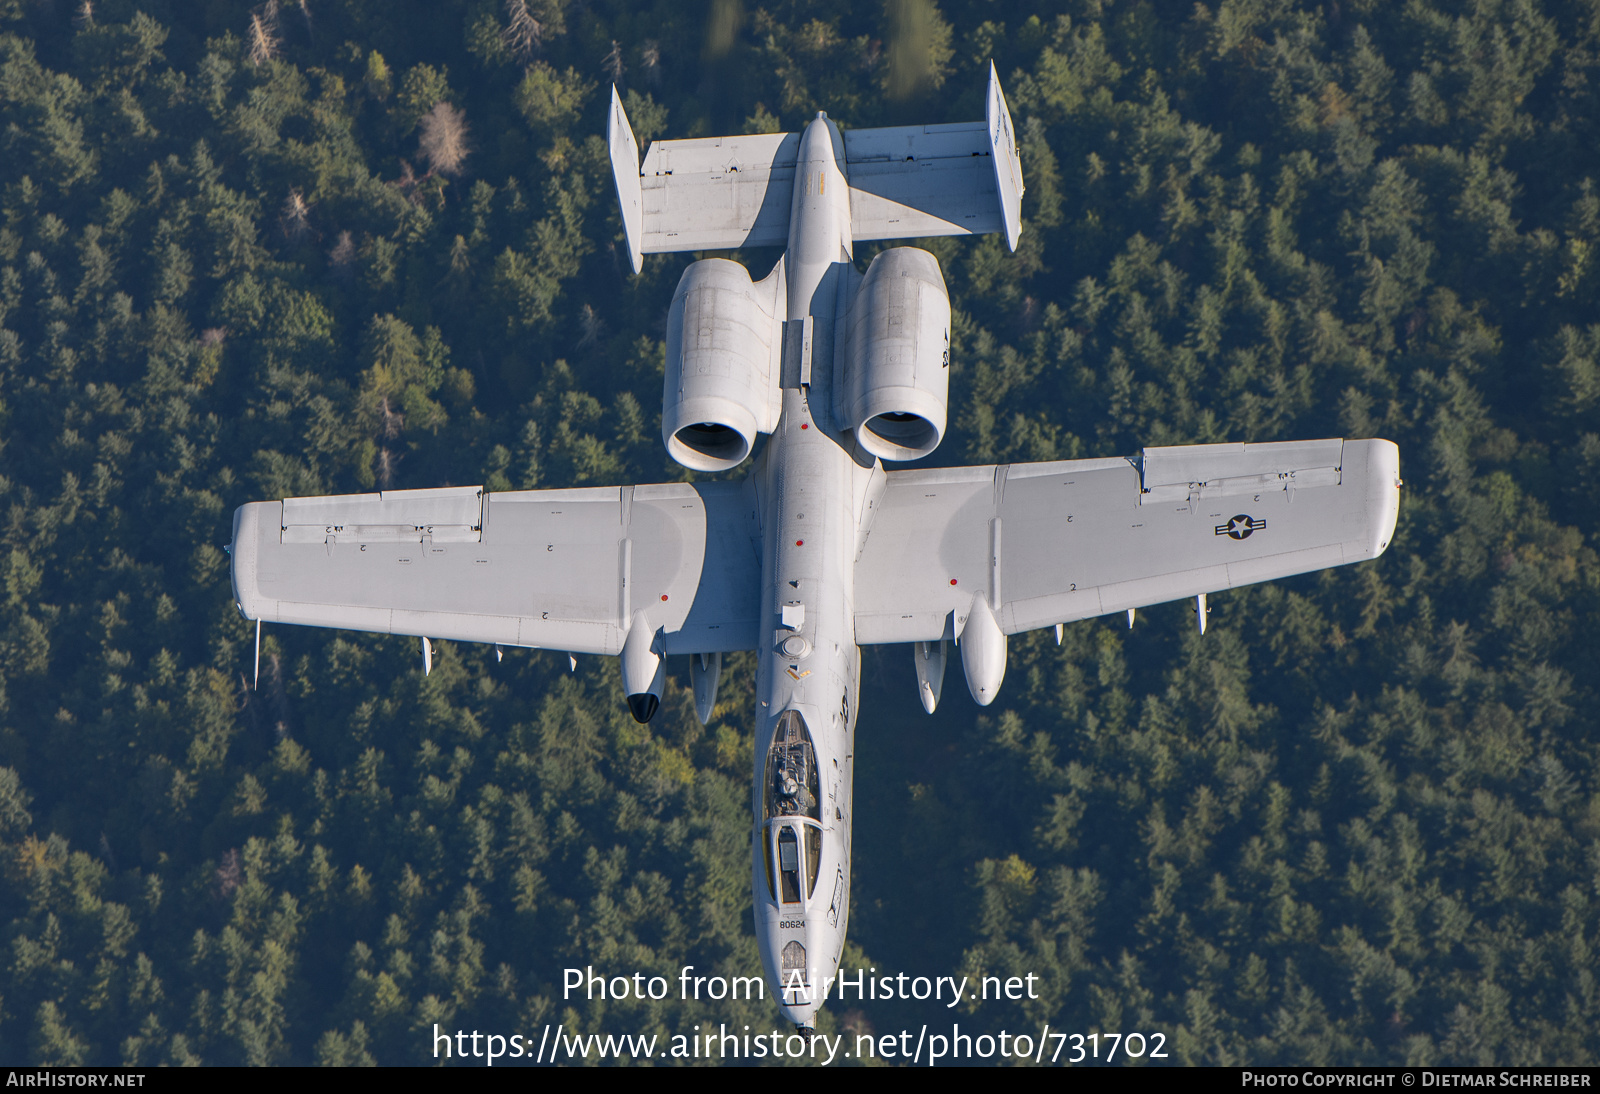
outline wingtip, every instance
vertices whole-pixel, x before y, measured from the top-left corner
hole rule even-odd
[[[1374,442],[1371,463],[1373,469],[1371,489],[1379,498],[1379,511],[1373,527],[1372,542],[1368,545],[1370,558],[1380,557],[1393,542],[1398,520],[1399,498],[1402,481],[1400,476],[1398,446],[1391,441],[1379,440]]]

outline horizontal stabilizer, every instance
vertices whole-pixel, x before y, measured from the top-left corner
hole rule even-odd
[[[1009,248],[1014,251],[1020,234],[1020,202],[1023,186],[1013,127],[996,72],[991,63],[985,122],[978,122],[846,131],[844,135],[848,176],[851,188],[852,233],[855,240],[866,240],[1005,232]]]
[[[786,245],[788,237],[793,182],[800,139],[799,134],[756,134],[752,135],[653,142],[642,166],[643,219],[642,252],[655,253]]]
[[[653,142],[640,164],[636,142],[614,88],[607,137],[632,265],[638,272],[642,254],[787,245],[800,134],[760,134]],[[850,185],[852,235],[856,241],[1003,232],[1014,251],[1020,229],[1021,171],[1011,119],[992,64],[984,121],[843,131],[844,171]]]
[[[856,241],[997,232],[1003,225],[985,123],[966,123],[845,131],[844,136],[851,203],[852,234]]]

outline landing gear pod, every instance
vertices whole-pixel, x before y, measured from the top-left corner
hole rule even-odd
[[[926,712],[930,714],[935,712],[942,693],[942,683],[947,660],[947,651],[944,639],[937,642],[918,642],[914,644],[914,659],[917,677],[919,695]]]
[[[943,437],[947,414],[950,314],[949,296],[935,257],[917,248],[892,248],[881,253],[872,261],[850,310],[843,375],[835,405],[840,421],[854,430],[861,447],[883,460],[915,460],[932,453]]]
[[[713,713],[721,669],[722,653],[690,655],[690,674],[697,718],[703,726],[709,723]]]
[[[732,469],[749,455],[757,433],[774,430],[780,405],[777,395],[778,356],[781,348],[777,295],[780,272],[753,284],[745,268],[728,260],[709,259],[690,264],[680,281],[669,310],[663,400],[663,437],[671,458],[689,469],[710,472]]]
[[[655,634],[642,611],[635,614],[621,653],[621,671],[623,687],[631,713],[640,724],[649,722],[657,711],[664,688],[665,661],[656,650]]]
[[[1007,641],[986,601],[979,596],[973,602],[966,624],[959,641],[966,678],[973,699],[981,706],[988,706],[994,699],[1004,678],[1007,656]]]

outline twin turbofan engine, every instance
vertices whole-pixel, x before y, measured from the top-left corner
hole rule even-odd
[[[917,248],[896,248],[884,251],[873,260],[848,310],[844,358],[837,369],[833,403],[836,422],[843,428],[855,429],[859,445],[882,460],[907,461],[930,455],[941,441],[946,424],[949,353],[950,308],[947,290],[935,257]]]
[[[669,311],[663,405],[663,436],[670,455],[683,466],[704,472],[732,469],[749,455],[757,434],[775,430],[781,410],[780,383],[811,385],[810,360],[785,360],[811,352],[809,320],[784,321],[782,266],[756,284],[742,266],[727,260],[707,259],[687,267]],[[831,380],[833,420],[840,430],[854,430],[861,448],[883,460],[907,461],[931,454],[943,436],[947,416],[950,310],[947,291],[935,257],[916,248],[893,248],[877,255],[841,317],[844,335]]]
[[[669,309],[663,401],[663,435],[669,454],[684,467],[709,473],[734,468],[749,455],[757,434],[775,430],[782,406],[778,394],[782,347],[780,286],[782,279],[777,269],[759,284],[753,283],[744,267],[728,260],[707,259],[690,264],[681,279]]]

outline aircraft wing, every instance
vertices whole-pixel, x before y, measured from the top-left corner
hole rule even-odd
[[[249,619],[600,654],[619,654],[634,612],[644,610],[652,627],[662,630],[666,653],[721,652],[755,648],[760,568],[755,499],[746,482],[710,483],[490,493],[471,487],[291,499],[245,505],[236,511],[231,549],[235,600]]]
[[[928,641],[959,634],[975,595],[988,598],[1003,631],[1009,634],[1373,558],[1389,546],[1398,510],[1398,449],[1388,440],[1335,440],[1147,448],[1140,459],[1107,459],[891,472],[871,511],[855,575],[857,641],[862,644]]]

